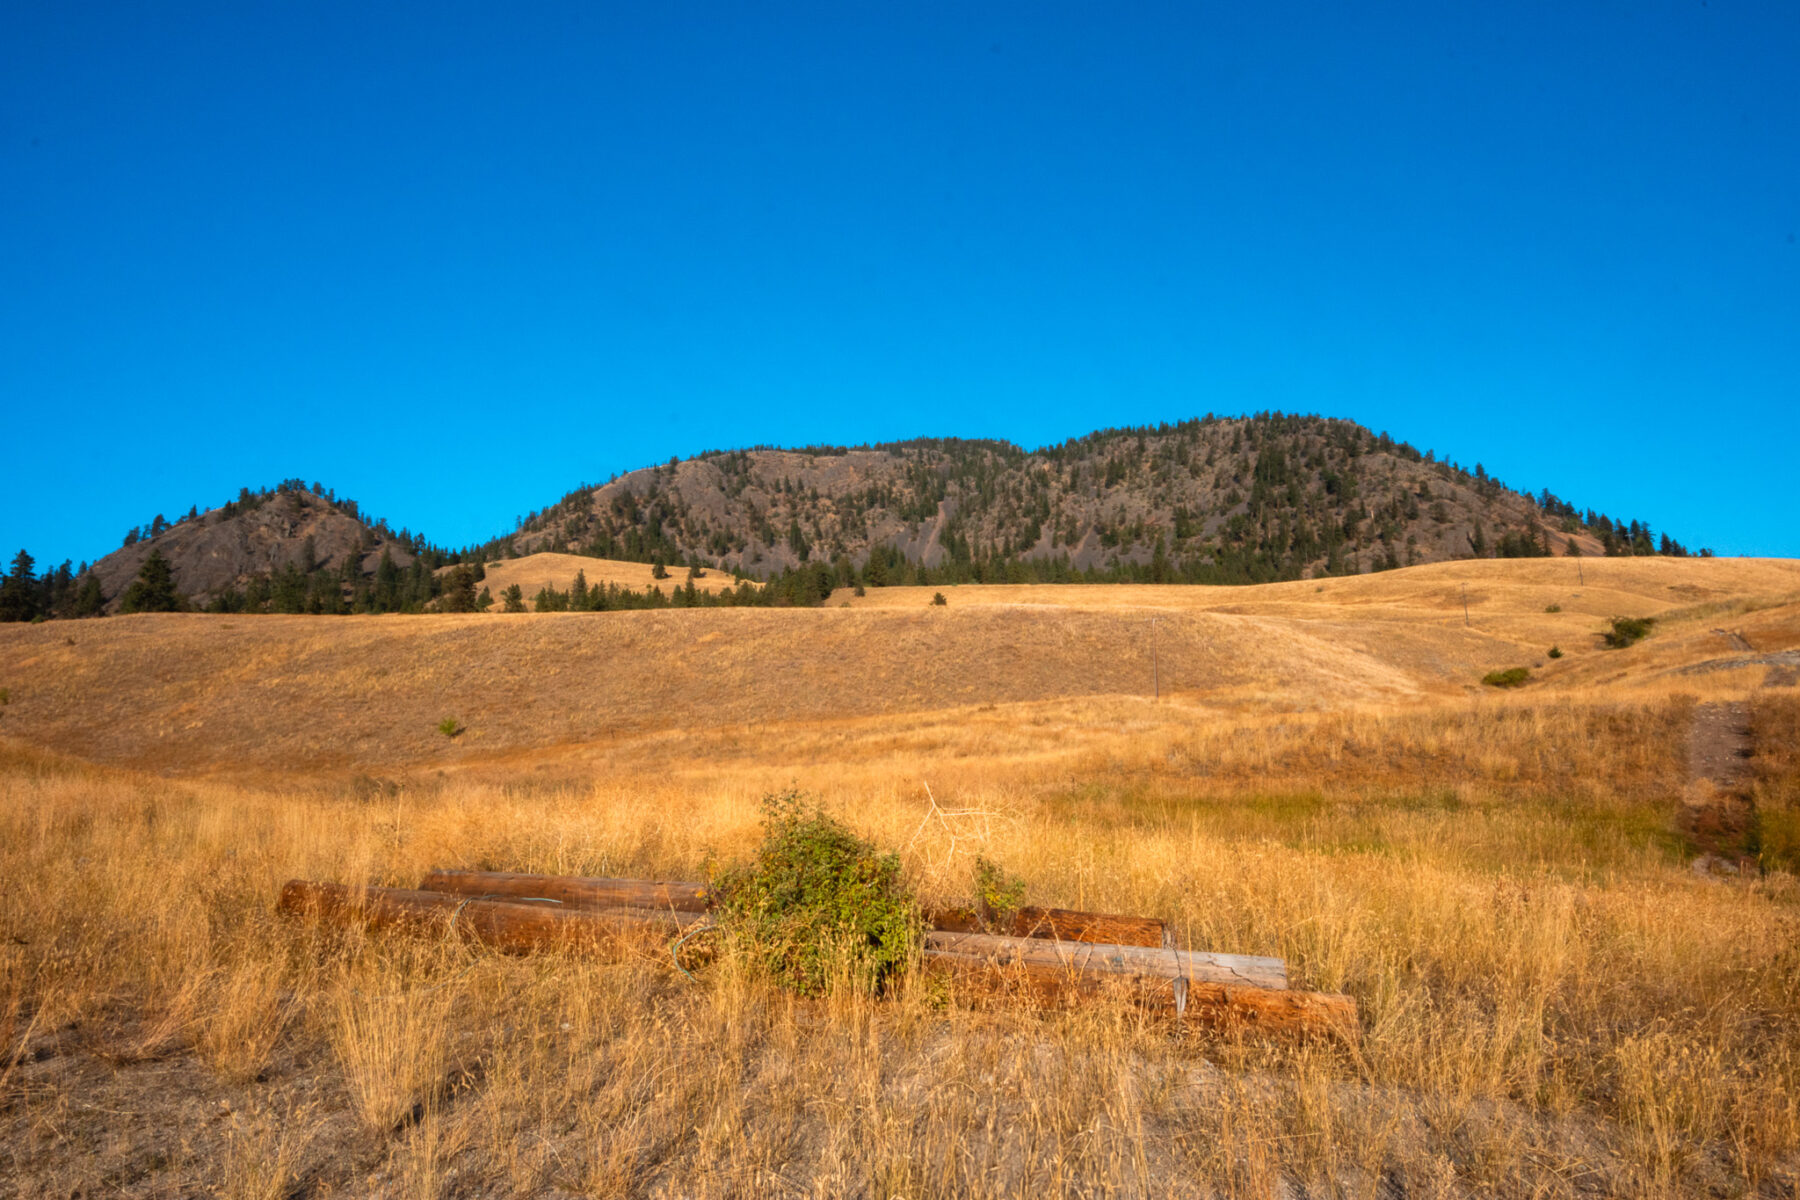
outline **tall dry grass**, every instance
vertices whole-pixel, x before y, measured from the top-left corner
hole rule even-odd
[[[79,1186],[263,1196],[300,1186],[353,1195],[1276,1195],[1298,1183],[1314,1194],[1688,1195],[1792,1186],[1800,1140],[1800,888],[1785,874],[1726,884],[1694,876],[1673,833],[1686,698],[1488,699],[1426,711],[1242,716],[1106,702],[1034,706],[887,722],[660,735],[545,770],[416,779],[396,792],[273,780],[263,789],[108,772],[10,746],[0,759],[0,1194],[33,1195]],[[613,963],[494,956],[463,945],[316,930],[272,917],[274,891],[289,876],[411,885],[431,865],[694,878],[751,846],[759,794],[792,781],[879,842],[906,850],[907,871],[928,898],[957,896],[975,852],[1026,878],[1034,901],[1167,916],[1187,945],[1286,956],[1299,985],[1354,994],[1366,1029],[1357,1049],[1183,1040],[1121,1008],[1058,1014],[962,1009],[909,982],[892,999],[791,1000],[727,958],[690,983],[656,956]],[[925,823],[925,781],[956,820]]]

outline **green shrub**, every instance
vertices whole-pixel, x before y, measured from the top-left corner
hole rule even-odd
[[[1611,621],[1611,629],[1603,635],[1604,643],[1611,648],[1626,648],[1649,634],[1656,622],[1655,618],[1643,618],[1613,617]]]
[[[987,928],[1008,932],[1011,917],[1022,906],[1025,890],[1025,882],[984,857],[978,856],[973,865],[973,877],[976,913]]]
[[[1562,610],[1560,604],[1552,603],[1546,607],[1545,612],[1548,613],[1560,613]]]
[[[1791,872],[1800,872],[1800,808],[1787,807],[1781,808],[1758,809],[1752,838],[1747,848],[1758,860],[1764,870],[1785,870]]]
[[[1493,671],[1484,676],[1481,682],[1485,685],[1500,688],[1519,687],[1529,681],[1531,669],[1524,667],[1516,667],[1508,669]]]
[[[947,606],[947,600],[942,592],[935,592],[930,605],[937,606]]]
[[[790,789],[763,798],[763,839],[753,863],[726,871],[715,883],[720,923],[764,970],[784,986],[804,994],[820,994],[836,980],[873,993],[913,958],[921,939],[921,921],[915,901],[901,879],[898,855],[879,852],[796,790]]]
[[[1552,659],[1558,659],[1563,657],[1564,653],[1559,646],[1552,646],[1548,651],[1548,657]]]
[[[463,733],[464,729],[454,717],[446,717],[435,727],[444,737],[453,739]]]

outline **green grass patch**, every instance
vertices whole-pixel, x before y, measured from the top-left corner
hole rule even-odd
[[[1523,666],[1490,672],[1480,680],[1485,685],[1498,688],[1513,688],[1522,686],[1530,680],[1530,669]]]

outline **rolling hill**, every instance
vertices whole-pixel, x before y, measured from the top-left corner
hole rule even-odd
[[[32,596],[1,606],[7,614],[65,615],[124,607],[125,591],[153,554],[169,564],[173,588],[195,608],[278,612],[417,611],[432,606],[441,586],[431,573],[453,563],[490,564],[545,553],[641,564],[698,565],[765,580],[807,568],[821,575],[817,596],[834,584],[882,585],[1086,581],[1251,583],[1346,575],[1470,557],[1686,555],[1686,548],[1640,521],[1621,521],[1570,505],[1547,491],[1535,496],[1507,489],[1478,466],[1469,470],[1342,419],[1265,414],[1100,432],[1032,452],[1004,442],[931,439],[857,448],[756,449],[709,453],[638,470],[574,492],[524,520],[516,531],[455,551],[366,518],[354,503],[294,479],[168,524],[160,516],[80,577],[66,567],[28,585]]]
[[[763,576],[814,561],[850,565],[879,583],[905,580],[923,568],[946,581],[1060,580],[1088,571],[1197,582],[1251,582],[1357,572],[1466,557],[1580,554],[1686,552],[1641,524],[1578,511],[1547,492],[1534,497],[1507,489],[1479,467],[1467,470],[1344,420],[1267,414],[1097,433],[1032,452],[1003,442],[932,439],[861,448],[767,449],[713,453],[625,474],[601,486],[580,489],[523,521],[521,531],[487,545],[488,557],[551,550],[672,563],[698,561]]]
[[[13,626],[0,641],[0,676],[10,688],[4,733],[94,760],[161,769],[274,770],[338,773],[384,766],[447,767],[688,729],[885,719],[923,712],[1161,695],[1193,711],[1284,713],[1433,703],[1493,693],[1477,683],[1485,672],[1524,664],[1535,669],[1534,693],[1569,693],[1624,677],[1649,686],[1699,686],[1690,669],[1766,671],[1765,657],[1800,647],[1800,564],[1777,560],[1624,559],[1586,564],[1583,584],[1567,561],[1445,563],[1362,577],[1241,587],[1132,586],[946,587],[948,605],[932,605],[929,589],[877,589],[818,608],[661,610],[596,613],[426,615],[345,622],[312,617],[147,614],[79,625]],[[1601,650],[1599,636],[1613,615],[1662,617],[1657,636],[1626,651]],[[448,715],[468,729],[450,740],[435,728]]]

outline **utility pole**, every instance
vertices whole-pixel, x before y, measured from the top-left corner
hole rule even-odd
[[[1465,627],[1470,624],[1466,591],[1466,582],[1460,585],[1461,589],[1462,601],[1465,613]]]

